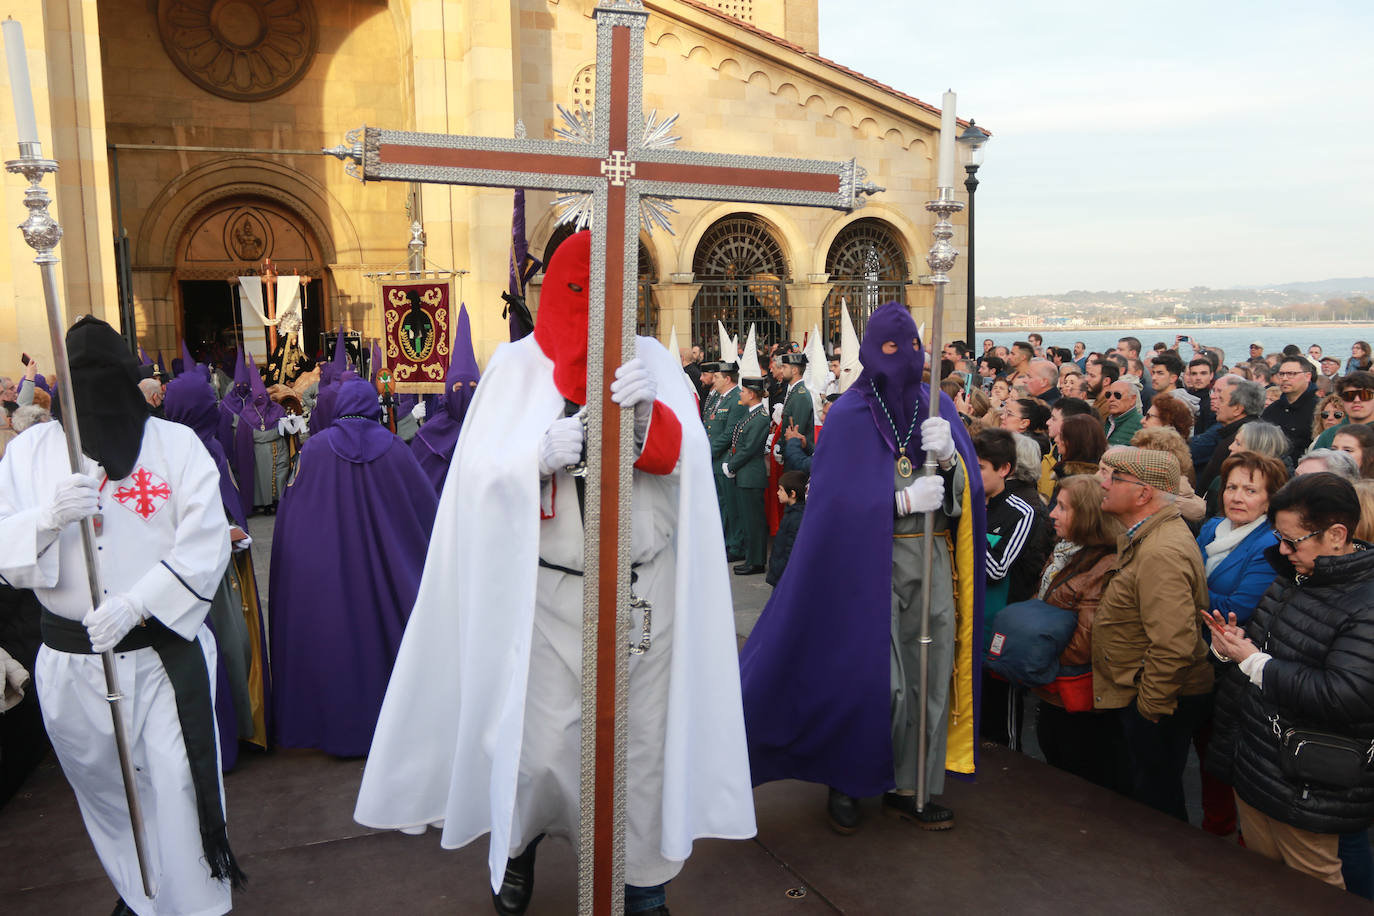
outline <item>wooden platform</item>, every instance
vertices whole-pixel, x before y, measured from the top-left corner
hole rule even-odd
[[[668,886],[673,916],[805,914],[1006,913],[1064,916],[1103,913],[1312,913],[1369,912],[1367,903],[1018,754],[986,751],[977,784],[953,783],[942,800],[956,810],[957,827],[945,833],[926,833],[880,814],[876,798],[864,803],[864,822],[855,836],[839,837],[825,825],[823,787],[795,782],[769,784],[755,792],[760,834],[752,842],[702,841],[681,875]],[[421,837],[372,832],[353,823],[351,814],[363,764],[306,752],[281,752],[270,755],[245,754],[240,769],[226,778],[231,838],[251,884],[235,897],[237,914],[490,914],[485,839],[459,851],[441,850],[436,831]],[[82,828],[74,797],[51,757],[0,815],[0,909],[6,916],[108,913],[116,897]],[[574,856],[568,844],[552,840],[540,846],[532,916],[574,913]]]

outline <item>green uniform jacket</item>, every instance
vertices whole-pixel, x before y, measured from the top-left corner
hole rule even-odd
[[[769,418],[766,411],[759,407],[746,415],[734,428],[728,460],[730,470],[734,475],[734,483],[741,488],[762,489],[768,486],[768,470],[765,461],[765,445],[770,427]]]
[[[781,432],[786,433],[790,423],[794,423],[805,439],[804,449],[809,455],[814,449],[814,407],[812,399],[803,382],[799,381],[786,397],[781,418]]]
[[[747,408],[740,403],[740,390],[737,386],[718,398],[712,411],[705,421],[706,429],[711,445],[713,465],[718,472],[722,460],[728,457],[733,433],[736,426],[747,415]]]
[[[711,388],[702,404],[701,413],[703,422],[707,424],[709,430],[709,420],[720,397],[720,393]],[[710,435],[708,430],[708,440]]]

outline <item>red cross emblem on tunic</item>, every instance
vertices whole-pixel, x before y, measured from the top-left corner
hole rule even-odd
[[[141,516],[145,521],[154,516],[172,495],[168,484],[144,468],[138,467],[129,479],[132,485],[118,487],[114,493],[114,499],[122,505]]]

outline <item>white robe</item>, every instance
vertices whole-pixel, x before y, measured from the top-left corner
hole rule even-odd
[[[212,878],[204,858],[191,776],[172,688],[156,650],[148,648],[117,654],[116,666],[124,699],[122,707],[144,812],[155,899],[150,901],[142,892],[100,657],[40,648],[34,676],[46,726],[103,867],[122,898],[139,915],[212,916],[230,911],[231,885]],[[103,587],[107,593],[135,595],[149,614],[186,639],[200,641],[214,698],[215,641],[203,622],[229,556],[229,532],[221,502],[218,469],[193,431],[182,425],[149,418],[134,473],[123,481],[107,481],[101,491],[102,535],[96,540]],[[56,537],[38,531],[38,516],[70,469],[62,427],[52,423],[37,425],[12,442],[0,466],[0,577],[15,587],[33,588],[43,606],[57,616],[79,621],[92,607],[78,525],[69,525]],[[84,458],[84,472],[103,480],[103,470]]]
[[[538,559],[577,570],[582,567],[581,526],[572,479],[558,471],[554,519],[540,522],[555,487],[541,486],[536,459],[544,431],[564,410],[548,361],[532,336],[498,348],[470,407],[445,484],[422,583],[384,702],[354,817],[367,826],[407,830],[441,825],[443,847],[458,848],[488,832],[491,887],[499,889],[508,858],[540,832],[575,836],[578,828],[582,579],[539,567]],[[756,832],[741,705],[732,603],[707,441],[677,363],[659,343],[640,337],[636,347],[658,382],[658,396],[683,425],[679,466],[666,478],[634,471],[632,556],[640,564],[635,592],[653,602],[653,645],[648,654],[630,660],[626,882],[644,887],[676,875],[697,837],[748,838]]]

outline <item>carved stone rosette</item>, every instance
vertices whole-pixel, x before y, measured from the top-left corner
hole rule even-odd
[[[315,56],[320,35],[312,0],[160,0],[157,11],[159,35],[168,57],[187,78],[212,94],[235,101],[260,101],[284,93],[304,76]]]

